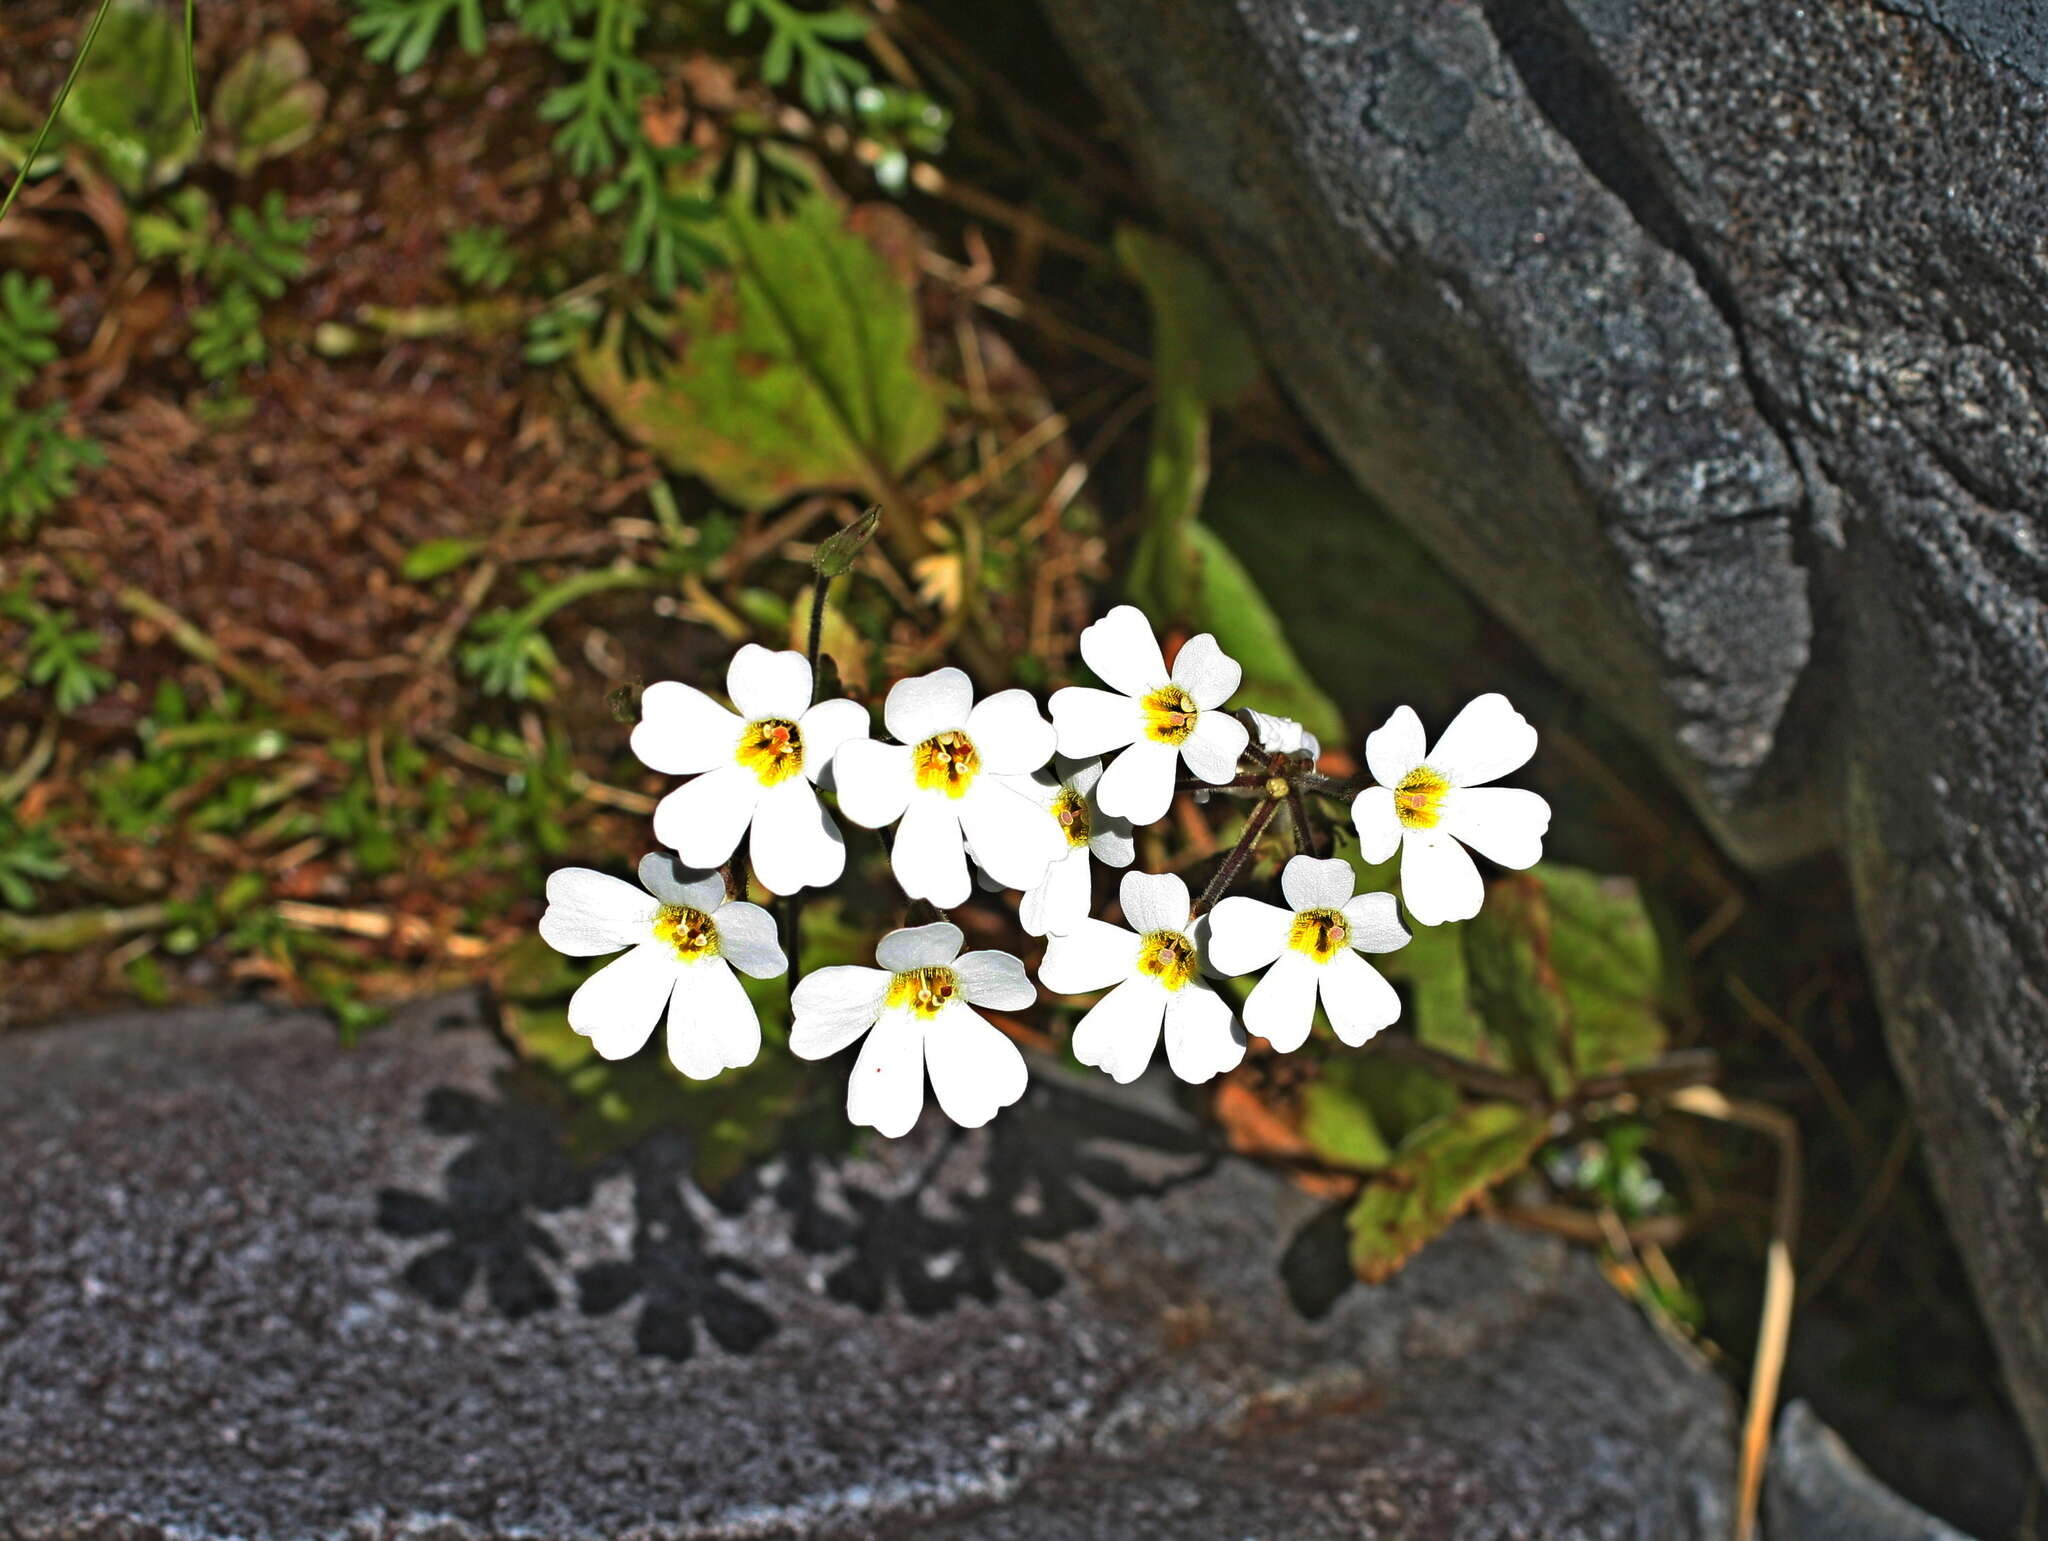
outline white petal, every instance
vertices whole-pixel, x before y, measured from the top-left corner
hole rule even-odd
[[[1402,898],[1411,916],[1422,925],[1468,920],[1478,913],[1484,900],[1484,885],[1475,863],[1462,845],[1440,827],[1429,831],[1406,831],[1402,844],[1401,879]]]
[[[966,731],[981,757],[984,770],[996,774],[1027,775],[1045,765],[1053,755],[1057,733],[1039,709],[1033,696],[1024,689],[1011,689],[995,693],[974,706],[967,718]]]
[[[1212,634],[1203,633],[1190,638],[1176,655],[1171,674],[1172,680],[1188,692],[1199,708],[1208,711],[1221,707],[1239,687],[1243,674],[1240,665],[1223,652]]]
[[[880,967],[894,974],[922,967],[950,965],[958,957],[964,940],[962,930],[949,922],[941,921],[918,926],[892,930],[877,943],[876,958]]]
[[[667,1049],[672,1063],[685,1077],[702,1080],[754,1062],[762,1043],[757,1011],[730,967],[717,957],[681,967],[668,1013]]]
[[[717,868],[730,859],[748,825],[763,790],[755,773],[736,763],[729,763],[685,783],[663,797],[655,809],[653,822],[655,838],[676,851],[686,866],[707,870]]]
[[[1272,963],[1284,952],[1293,919],[1292,912],[1247,896],[1229,896],[1218,903],[1208,919],[1205,955],[1217,973],[1240,977]]]
[[[1399,1017],[1401,999],[1392,985],[1371,965],[1355,952],[1343,951],[1319,971],[1322,1005],[1339,1040],[1352,1047],[1360,1046]]]
[[[1126,819],[1103,813],[1097,808],[1093,812],[1094,826],[1089,845],[1090,852],[1097,861],[1114,868],[1128,867],[1135,858],[1136,852],[1131,823]]]
[[[1097,756],[1078,760],[1061,754],[1054,762],[1055,779],[1060,783],[1069,786],[1084,797],[1089,796],[1103,771],[1102,761]]]
[[[1537,730],[1499,693],[1488,693],[1467,704],[1438,739],[1429,756],[1427,763],[1447,776],[1455,786],[1472,786],[1491,781],[1524,765],[1537,750]]]
[[[1168,1062],[1176,1077],[1197,1085],[1241,1063],[1246,1050],[1246,1039],[1236,1025],[1231,1005],[1206,985],[1195,981],[1169,996],[1166,1009],[1165,1038]]]
[[[1179,875],[1127,872],[1120,882],[1119,895],[1126,922],[1139,936],[1161,929],[1185,932],[1188,926],[1191,904],[1187,885]]]
[[[844,870],[845,848],[842,836],[807,778],[794,777],[764,790],[753,818],[750,848],[754,875],[771,894],[788,895],[806,887],[823,887],[836,881]]]
[[[1017,1045],[991,1023],[966,1006],[954,1005],[944,1010],[927,1028],[923,1039],[926,1064],[936,1098],[945,1114],[964,1129],[985,1125],[997,1111],[1018,1101],[1028,1085],[1028,1071]]]
[[[611,1061],[631,1055],[645,1044],[666,1005],[680,966],[671,950],[651,940],[637,946],[594,973],[573,994],[567,1011],[571,1029],[590,1038],[598,1055]]]
[[[1317,908],[1342,909],[1355,892],[1355,876],[1348,862],[1340,859],[1318,859],[1305,855],[1296,855],[1288,863],[1282,874],[1282,890],[1289,908],[1297,911]]]
[[[1470,788],[1461,786],[1452,788],[1443,798],[1440,828],[1504,867],[1522,869],[1535,865],[1542,857],[1542,842],[1550,821],[1550,805],[1537,794],[1525,790],[1487,786]]]
[[[715,870],[708,871],[685,867],[667,852],[654,852],[643,855],[636,874],[642,887],[664,904],[684,905],[707,912],[714,911],[727,900],[724,877]]]
[[[1057,821],[1047,816],[1045,809],[1004,779],[983,774],[956,804],[962,829],[977,863],[1006,887],[1022,891],[1038,886],[1049,867],[1067,848]]]
[[[1164,659],[1150,622],[1138,608],[1127,604],[1116,607],[1081,632],[1078,645],[1083,659],[1095,675],[1123,695],[1139,697],[1169,681]]]
[[[1090,848],[1076,846],[1050,864],[1042,881],[1024,893],[1019,912],[1020,925],[1028,935],[1041,937],[1070,931],[1087,918],[1092,907]]]
[[[813,782],[832,790],[831,770],[833,758],[844,742],[868,735],[870,721],[868,708],[842,697],[811,706],[798,720],[805,774]]]
[[[1313,757],[1320,751],[1313,734],[1308,734],[1302,724],[1292,719],[1248,709],[1252,722],[1254,740],[1261,751],[1270,754],[1294,755],[1307,754]]]
[[[1249,738],[1248,730],[1237,718],[1223,711],[1203,710],[1197,720],[1194,731],[1178,750],[1191,772],[1212,784],[1223,784],[1233,779]]]
[[[1144,725],[1139,704],[1129,696],[1093,688],[1068,686],[1055,692],[1048,703],[1061,755],[1094,756],[1108,753],[1141,737]]]
[[[787,971],[788,961],[779,943],[774,919],[767,910],[748,902],[734,901],[716,909],[713,918],[719,937],[719,956],[736,969],[754,978],[778,977]]]
[[[1390,859],[1401,844],[1403,829],[1395,806],[1393,790],[1387,786],[1373,786],[1365,789],[1353,801],[1351,815],[1359,837],[1361,858],[1369,864],[1378,864]]]
[[[1030,981],[1021,960],[1009,953],[996,950],[976,950],[960,955],[954,965],[964,998],[971,1004],[997,1010],[1014,1011],[1027,1008],[1036,1002],[1037,991]]]
[[[1055,994],[1074,995],[1106,988],[1132,975],[1139,948],[1139,938],[1126,928],[1090,917],[1066,933],[1051,935],[1038,970],[1039,983]]]
[[[677,681],[660,681],[648,686],[641,696],[641,719],[630,736],[632,752],[651,769],[669,774],[695,774],[732,762],[744,725],[742,719],[697,688]]]
[[[1350,929],[1349,945],[1359,951],[1378,954],[1397,950],[1411,940],[1411,934],[1400,922],[1397,903],[1392,893],[1372,893],[1358,896],[1344,906],[1343,911]]]
[[[1074,1028],[1070,1049],[1079,1063],[1101,1069],[1121,1084],[1131,1082],[1144,1072],[1157,1045],[1169,995],[1154,979],[1128,976],[1091,1008]]]
[[[877,1022],[892,978],[887,970],[849,965],[835,965],[812,970],[798,981],[793,996],[793,1021],[788,1046],[798,1057],[809,1060],[824,1059],[840,1051]]]
[[[1287,1053],[1298,1050],[1312,1029],[1320,965],[1303,953],[1289,950],[1278,959],[1253,989],[1244,1006],[1244,1025],[1247,1032],[1265,1038],[1277,1052]]]
[[[1141,737],[1115,757],[1109,764],[1097,789],[1097,803],[1107,812],[1129,819],[1136,826],[1150,825],[1163,817],[1171,806],[1180,754],[1170,746]]]
[[[564,868],[549,875],[546,887],[548,906],[539,923],[540,936],[555,950],[573,956],[596,956],[647,941],[661,902],[637,886],[592,869]]]
[[[892,870],[907,897],[926,899],[943,910],[963,904],[972,892],[958,813],[959,803],[941,793],[915,793],[896,831],[892,851]]]
[[[913,746],[943,731],[965,729],[973,703],[973,691],[970,679],[961,669],[949,667],[899,681],[890,691],[884,705],[884,720],[889,733],[903,744]]]
[[[804,655],[793,650],[773,651],[751,642],[740,649],[730,663],[727,678],[727,692],[742,717],[750,721],[771,718],[795,722],[800,720],[812,702],[813,681],[811,665]]]
[[[1397,786],[1424,758],[1425,740],[1423,727],[1417,713],[1404,704],[1393,712],[1382,727],[1366,736],[1365,750],[1368,766],[1376,782],[1387,789]]]
[[[886,1010],[865,1043],[849,1080],[846,1115],[851,1123],[872,1127],[891,1138],[903,1136],[914,1126],[922,1110],[924,1091],[924,1035],[922,1023],[905,1008]]]
[[[842,813],[856,824],[877,830],[901,818],[915,787],[909,748],[864,738],[846,740],[835,753],[831,776]]]

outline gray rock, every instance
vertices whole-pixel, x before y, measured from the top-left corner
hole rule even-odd
[[[1740,858],[1762,867],[1832,842],[1847,852],[1896,1060],[1914,1096],[1930,1160],[2038,1455],[2048,1462],[2048,798],[2038,795],[2048,759],[2048,227],[2048,20],[2039,4],[1613,0],[1046,0],[1050,12],[1168,208],[1232,278],[1277,373],[1356,475],[1564,675],[1641,734]]]
[[[1770,1476],[1763,1504],[1771,1541],[1942,1541],[1969,1541],[1962,1534],[1905,1502],[1878,1483],[1804,1402],[1792,1402],[1782,1412],[1773,1444]]]
[[[1587,1258],[1552,1241],[1468,1222],[1383,1288],[1321,1294],[1281,1261],[1316,1206],[1263,1171],[1208,1156],[1183,1121],[1047,1084],[984,1133],[949,1142],[936,1121],[858,1161],[782,1157],[719,1208],[681,1178],[687,1150],[658,1135],[626,1161],[580,1175],[554,1152],[543,1120],[500,1088],[503,1053],[483,1030],[396,1026],[344,1051],[321,1019],[244,1009],[114,1018],[10,1037],[0,1099],[10,1187],[0,1218],[0,1533],[15,1541],[353,1537],[1118,1537],[1724,1537],[1734,1434],[1727,1393],[1607,1288]]]

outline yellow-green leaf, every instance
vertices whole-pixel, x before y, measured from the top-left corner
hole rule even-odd
[[[1383,1282],[1491,1187],[1523,1168],[1545,1137],[1546,1125],[1541,1112],[1504,1102],[1469,1103],[1416,1130],[1399,1148],[1391,1165],[1364,1185],[1347,1218],[1353,1267],[1369,1283]]]

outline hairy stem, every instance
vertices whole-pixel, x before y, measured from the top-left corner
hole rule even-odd
[[[1269,797],[1250,812],[1242,834],[1192,908],[1191,918],[1204,914],[1227,893],[1248,860],[1256,843],[1281,805],[1281,801]]]

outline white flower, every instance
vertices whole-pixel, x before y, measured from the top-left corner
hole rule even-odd
[[[1366,742],[1367,764],[1376,783],[1355,798],[1351,811],[1366,862],[1384,862],[1400,848],[1402,897],[1415,921],[1425,925],[1469,919],[1481,910],[1485,885],[1465,845],[1505,867],[1522,869],[1537,863],[1551,814],[1547,803],[1534,792],[1481,785],[1520,768],[1533,754],[1538,740],[1534,728],[1498,693],[1480,696],[1464,707],[1425,756],[1422,722],[1411,708],[1402,705]]]
[[[631,735],[631,749],[652,770],[696,777],[663,797],[654,814],[655,837],[678,852],[685,866],[709,870],[729,861],[750,824],[752,872],[769,891],[779,895],[834,882],[844,869],[845,850],[840,832],[814,791],[841,743],[868,730],[867,709],[845,698],[812,705],[812,669],[803,654],[747,644],[738,651],[727,670],[727,689],[737,715],[692,686],[673,681],[655,682],[642,695],[642,720]]]
[[[733,969],[759,979],[780,976],[788,967],[768,912],[750,903],[728,900],[721,875],[682,870],[667,855],[649,854],[639,865],[640,888],[592,869],[568,868],[550,874],[540,932],[547,944],[570,956],[593,956],[631,948],[588,978],[575,992],[568,1007],[568,1021],[605,1059],[621,1059],[641,1049],[667,1006],[667,1046],[670,1060],[686,1076],[701,1080],[754,1061],[762,1042],[758,1016]]]
[[[1096,792],[1102,809],[1140,826],[1159,821],[1172,803],[1178,761],[1184,760],[1194,775],[1217,786],[1232,781],[1249,738],[1245,726],[1220,708],[1240,684],[1241,669],[1207,632],[1193,637],[1180,650],[1170,675],[1149,622],[1137,608],[1123,604],[1082,631],[1078,644],[1084,660],[1111,690],[1069,686],[1054,693],[1049,703],[1061,754],[1085,759],[1124,748],[1109,766]]]
[[[1033,1004],[1037,994],[1017,957],[996,950],[961,953],[962,931],[948,922],[890,931],[876,947],[878,967],[832,966],[811,971],[796,985],[790,1049],[803,1059],[824,1059],[868,1034],[848,1084],[847,1117],[893,1138],[909,1132],[922,1112],[926,1073],[944,1113],[962,1127],[979,1127],[1022,1096],[1029,1076],[1016,1044],[971,1007],[1017,1010]]]
[[[1346,861],[1296,855],[1282,872],[1282,889],[1288,909],[1241,895],[1223,898],[1210,918],[1208,953],[1214,968],[1231,977],[1267,969],[1243,1008],[1244,1026],[1283,1053],[1298,1049],[1309,1035],[1319,994],[1332,1027],[1341,1041],[1357,1048],[1397,1018],[1401,1003],[1392,986],[1358,954],[1392,952],[1409,941],[1392,894],[1375,893],[1354,897],[1354,874]]]
[[[1206,925],[1191,931],[1187,885],[1177,876],[1131,872],[1121,879],[1120,898],[1129,928],[1090,918],[1068,933],[1051,937],[1038,973],[1041,985],[1057,994],[1076,994],[1114,986],[1076,1025],[1071,1049],[1081,1063],[1101,1068],[1121,1083],[1135,1080],[1149,1064],[1164,1026],[1168,1062],[1176,1076],[1196,1084],[1240,1064],[1246,1048],[1230,1005],[1199,976],[1207,966],[1202,943]]]
[[[1299,721],[1247,708],[1252,721],[1252,738],[1262,753],[1305,757],[1312,763],[1320,758],[1320,742]]]
[[[976,704],[968,675],[954,667],[898,681],[885,700],[884,721],[897,744],[856,737],[842,744],[834,763],[834,785],[845,817],[872,829],[900,820],[892,848],[892,867],[904,893],[943,908],[958,906],[970,896],[967,854],[1004,887],[1027,890],[1036,886],[1065,847],[1055,824],[1044,817],[1030,778],[1053,754],[1055,734],[1026,690],[1003,690]]]
[[[1091,858],[1113,868],[1129,867],[1136,854],[1129,821],[1102,813],[1091,795],[1104,772],[1100,760],[1073,762],[1062,757],[1032,778],[1042,809],[1054,823],[1063,843],[1063,853],[1050,864],[1041,883],[1025,892],[1020,905],[1020,922],[1025,933],[1036,937],[1064,933],[1088,918],[1092,907]]]

